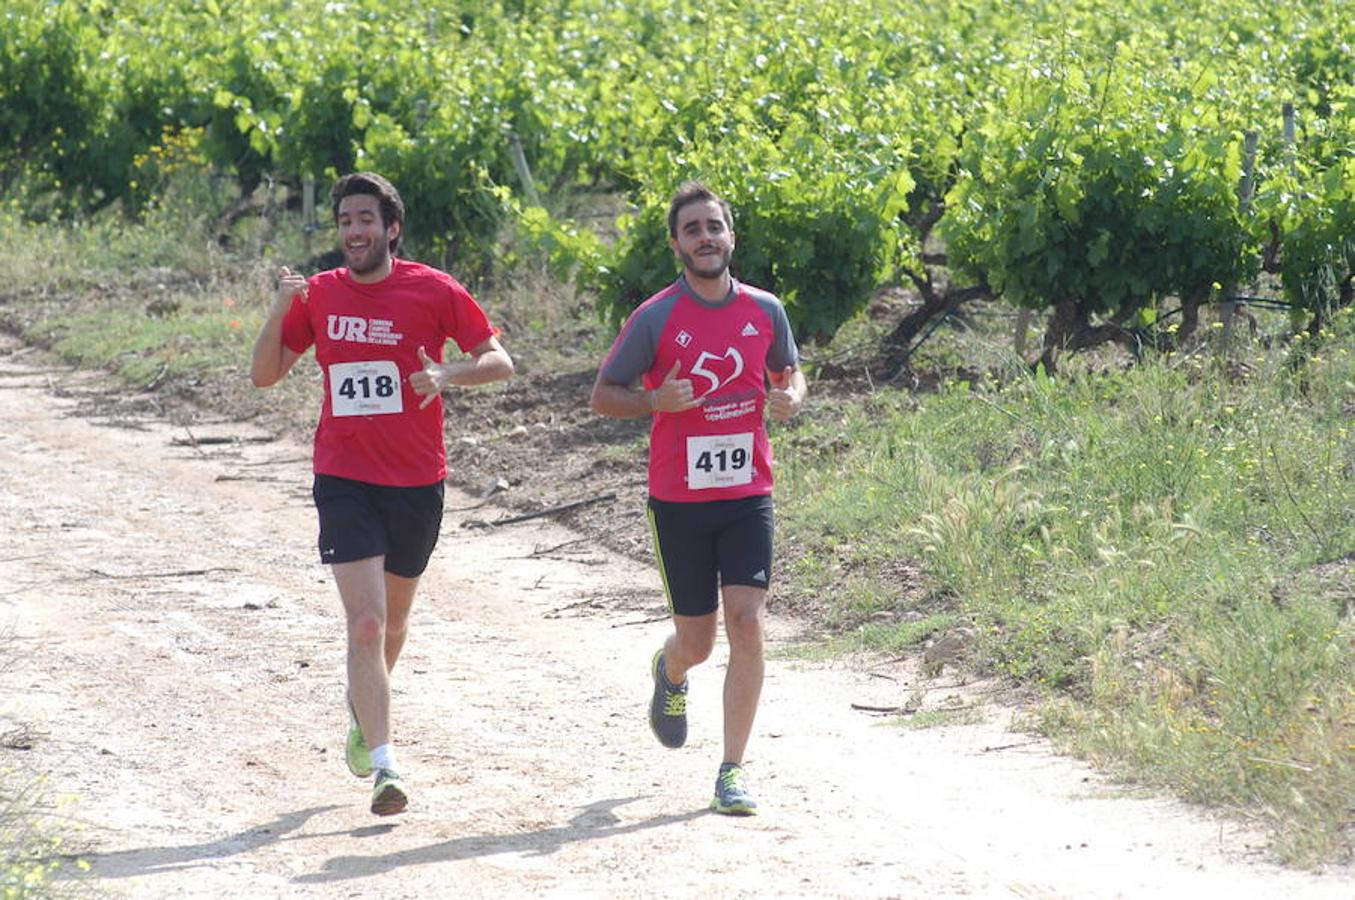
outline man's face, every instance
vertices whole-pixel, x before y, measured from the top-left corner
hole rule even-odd
[[[359,276],[374,272],[382,268],[388,262],[390,242],[399,231],[399,223],[393,223],[388,227],[383,225],[379,200],[374,196],[366,194],[353,194],[341,199],[337,219],[338,234],[345,262],[351,273]]]
[[[717,278],[726,271],[730,263],[735,243],[734,233],[726,223],[720,205],[714,201],[699,201],[687,204],[679,210],[676,225],[676,235],[670,238],[670,246],[683,264],[689,275],[705,278]]]

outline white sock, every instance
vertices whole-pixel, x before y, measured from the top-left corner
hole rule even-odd
[[[374,769],[380,769],[395,770],[395,752],[393,747],[390,743],[386,743],[377,747],[371,748],[370,753],[371,762]]]

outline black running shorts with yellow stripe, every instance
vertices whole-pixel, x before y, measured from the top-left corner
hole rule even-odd
[[[699,616],[714,613],[718,607],[719,589],[721,585],[738,585],[767,588],[771,582],[773,541],[773,504],[770,494],[742,498],[697,502],[670,502],[649,498],[648,516],[670,612],[676,615]]]

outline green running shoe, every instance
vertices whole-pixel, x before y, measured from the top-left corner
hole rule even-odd
[[[719,814],[743,816],[756,814],[758,804],[748,791],[744,781],[744,774],[741,766],[731,763],[722,763],[717,777],[714,796],[709,807]]]
[[[688,683],[685,679],[681,685],[673,686],[667,679],[664,667],[662,647],[654,656],[651,667],[654,687],[649,714],[649,720],[653,733],[664,746],[671,748],[681,747],[685,742],[687,734],[686,699]]]
[[[387,816],[404,812],[408,803],[408,797],[404,789],[399,775],[390,769],[377,769],[375,773],[374,786],[370,811],[377,816]]]
[[[351,697],[346,696],[346,701],[349,717],[349,726],[346,739],[345,760],[348,768],[355,777],[364,778],[371,776],[373,771],[369,750],[352,704]]]

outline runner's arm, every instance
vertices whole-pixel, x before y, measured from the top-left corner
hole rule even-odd
[[[690,379],[677,377],[680,371],[680,364],[676,360],[658,388],[647,390],[616,382],[607,378],[600,369],[590,399],[591,408],[600,414],[620,418],[636,417],[657,412],[675,413],[690,410],[703,404],[705,400],[694,397],[694,389]]]
[[[281,267],[279,275],[279,282],[270,306],[268,316],[254,345],[250,373],[251,381],[258,387],[269,387],[283,378],[301,355],[289,348],[283,342],[282,327],[283,319],[290,308],[294,297],[299,296],[304,303],[308,294],[306,279],[301,275],[292,273],[287,267]]]
[[[632,418],[648,415],[655,411],[654,403],[655,391],[646,390],[626,384],[621,384],[608,380],[599,370],[590,397],[590,407],[598,414],[619,418]]]
[[[514,373],[514,366],[511,358],[495,337],[491,336],[470,350],[470,358],[438,363],[429,357],[424,347],[418,347],[417,354],[422,367],[409,375],[409,384],[415,393],[424,398],[418,408],[424,409],[449,386],[473,386],[500,380],[507,380]]]
[[[512,358],[494,335],[469,350],[469,359],[458,359],[435,365],[439,370],[439,390],[449,386],[469,387],[509,379],[514,373],[514,364]]]

